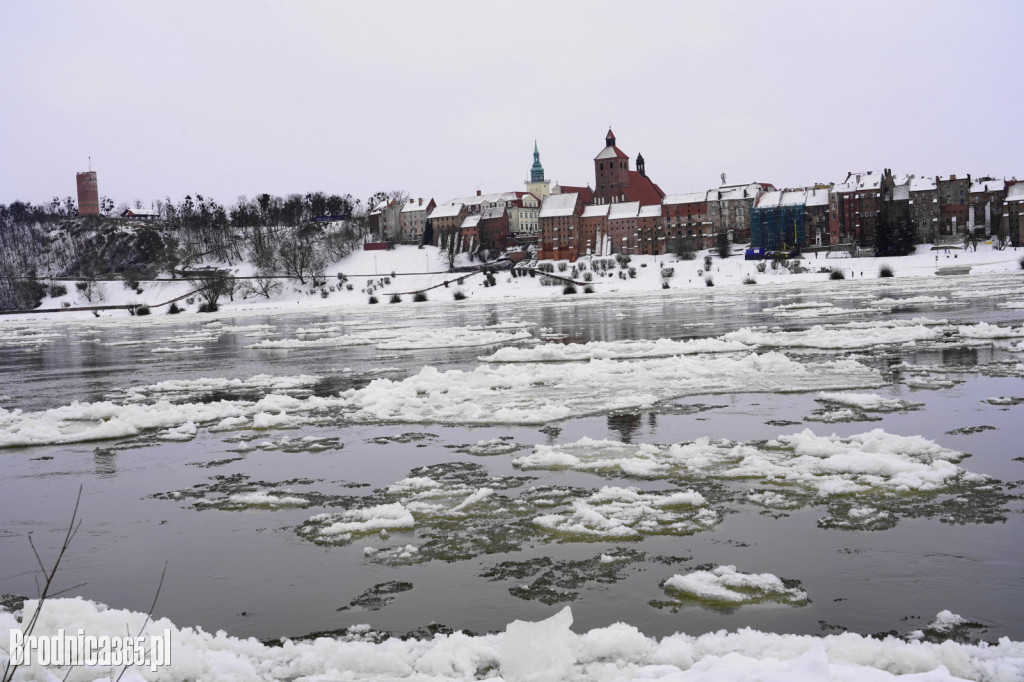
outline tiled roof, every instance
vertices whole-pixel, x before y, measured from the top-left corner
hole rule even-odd
[[[1003,191],[1005,188],[1005,180],[977,180],[973,181],[970,188],[970,192],[975,193],[986,192]]]
[[[595,158],[595,160],[601,160],[615,158],[629,159],[629,157],[616,146],[612,145],[613,146],[606,146]]]
[[[650,178],[636,171],[629,171],[629,186],[624,188],[623,191],[629,201],[636,201],[643,205],[660,205],[665,194]]]

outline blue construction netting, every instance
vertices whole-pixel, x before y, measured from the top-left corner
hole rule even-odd
[[[783,251],[806,245],[805,222],[805,208],[803,204],[791,206],[761,207],[752,207],[750,220],[751,230],[751,247],[764,249],[768,251]]]

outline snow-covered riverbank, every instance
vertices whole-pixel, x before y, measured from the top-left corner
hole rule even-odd
[[[807,272],[795,273],[763,261],[746,261],[739,253],[727,259],[712,258],[710,269],[705,269],[704,252],[696,260],[680,260],[674,256],[632,256],[629,264],[620,264],[613,257],[585,258],[575,263],[554,263],[554,274],[581,282],[577,295],[584,295],[587,284],[595,294],[692,289],[705,289],[709,279],[714,287],[791,285],[804,284],[812,294],[817,283],[828,281],[832,270],[841,270],[846,280],[876,279],[884,265],[890,267],[895,278],[932,277],[951,268],[969,268],[971,275],[1020,271],[1024,249],[997,250],[984,243],[976,251],[957,249],[934,251],[924,244],[911,256],[892,258],[849,258],[844,254],[807,254],[799,263]],[[325,269],[326,283],[321,286],[284,279],[269,296],[248,291],[243,283],[233,294],[222,297],[218,303],[223,311],[327,308],[341,306],[367,306],[373,296],[380,305],[389,303],[393,294],[400,294],[403,303],[412,303],[412,292],[428,289],[426,302],[454,300],[457,291],[471,301],[563,297],[564,282],[546,282],[541,275],[514,277],[507,271],[496,272],[494,286],[488,285],[481,274],[449,273],[445,256],[434,247],[399,246],[389,251],[358,251]],[[62,282],[68,292],[43,299],[42,309],[105,305],[152,305],[154,314],[165,314],[167,307],[154,307],[177,297],[189,295],[178,303],[184,313],[196,312],[203,299],[188,280],[141,282],[141,294],[119,281],[98,282],[86,293],[70,282]],[[1,320],[56,318],[62,320],[95,317],[91,311],[6,315]],[[252,267],[245,263],[231,267],[220,264],[241,278],[254,275]],[[100,316],[129,316],[128,310],[98,310]]]
[[[622,622],[576,635],[570,628],[574,619],[568,606],[541,622],[513,621],[503,633],[478,636],[458,632],[419,639],[383,639],[369,628],[351,627],[343,637],[284,642],[278,646],[177,625],[163,618],[147,622],[145,614],[113,609],[81,599],[59,599],[46,603],[34,633],[54,636],[60,627],[72,633],[81,628],[91,636],[123,636],[126,632],[159,635],[171,629],[171,663],[152,672],[144,667],[129,669],[124,680],[216,680],[223,682],[266,680],[472,680],[554,682],[564,680],[646,680],[679,681],[744,680],[766,682],[803,680],[939,682],[961,680],[1012,682],[1024,676],[1024,643],[1004,639],[993,645],[925,641],[964,625],[963,618],[941,611],[927,628],[898,637],[873,638],[850,633],[819,637],[766,633],[751,629],[692,636],[681,633],[657,640]],[[69,680],[108,680],[110,669],[29,666],[18,669],[15,680],[60,679],[70,669]],[[11,613],[0,613],[0,638],[6,643],[9,631],[21,625]],[[26,613],[34,612],[35,602],[26,602]]]

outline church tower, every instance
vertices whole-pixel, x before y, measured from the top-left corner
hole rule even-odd
[[[526,182],[526,190],[542,201],[544,197],[550,194],[550,181],[545,179],[543,166],[541,165],[539,152],[536,140],[533,155],[533,163],[530,173],[530,180]]]
[[[625,200],[625,188],[629,187],[630,181],[628,156],[616,146],[616,138],[610,128],[605,138],[606,146],[594,159],[596,183],[595,196],[605,199],[604,203],[613,203]]]

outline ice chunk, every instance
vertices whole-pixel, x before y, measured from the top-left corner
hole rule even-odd
[[[517,620],[508,624],[501,642],[499,658],[502,677],[508,682],[560,682],[574,677],[576,658],[574,648],[576,636],[569,630],[573,620],[571,608],[566,606],[555,615],[543,621],[533,622]]]

